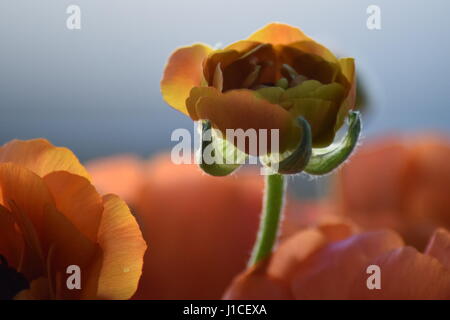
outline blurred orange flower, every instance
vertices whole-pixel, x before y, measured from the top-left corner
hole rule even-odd
[[[13,140],[0,148],[0,253],[3,257],[2,270],[14,273],[21,284],[18,288],[15,283],[9,283],[10,287],[0,286],[3,295],[13,298],[15,293],[14,289],[25,289],[16,295],[16,299],[129,299],[136,290],[142,269],[143,257],[146,247],[138,225],[124,202],[114,194],[100,196],[92,184],[90,176],[72,152],[65,148],[55,147],[44,139],[23,141]],[[67,267],[75,264],[81,268],[81,289],[70,290],[66,285]]]
[[[225,135],[227,129],[279,129],[280,139],[279,147],[282,152],[296,147],[300,133],[295,121],[297,117],[302,116],[309,122],[312,132],[312,142],[314,147],[325,147],[331,144],[337,131],[342,125],[350,109],[354,107],[356,87],[354,59],[350,58],[339,59],[330,51],[307,36],[301,30],[285,24],[272,23],[255,32],[247,39],[236,42],[220,50],[214,50],[203,43],[177,49],[171,56],[165,69],[161,87],[163,97],[168,104],[195,120],[210,120],[214,128],[218,129]]]
[[[332,202],[340,213],[349,217],[359,225],[366,229],[391,228],[400,233],[407,243],[423,249],[428,239],[434,230],[441,226],[450,229],[450,198],[447,193],[450,188],[450,139],[435,135],[422,135],[407,138],[402,136],[384,138],[377,141],[364,144],[351,159],[350,164],[338,172],[337,181],[333,193]]]
[[[430,241],[424,255],[411,247],[405,247],[401,238],[397,233],[387,230],[375,231],[352,235],[352,229],[343,224],[303,230],[282,243],[269,259],[236,277],[224,296],[227,299],[450,299],[450,234],[444,229],[437,230]],[[381,271],[381,288],[370,290],[367,285],[368,276],[367,269],[370,265],[379,266]]]
[[[236,174],[228,177],[218,178],[205,175],[194,165],[174,165],[168,155],[161,155],[148,162],[141,161],[132,156],[119,156],[93,161],[87,166],[95,181],[105,193],[111,191],[126,195],[135,211],[146,241],[151,244],[151,250],[146,254],[143,275],[135,298],[144,299],[219,299],[232,278],[245,268],[257,231],[262,200],[263,178],[252,170],[242,169]],[[288,202],[288,212],[295,206],[294,202]]]

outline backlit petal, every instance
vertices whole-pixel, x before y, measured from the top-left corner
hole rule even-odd
[[[163,78],[161,81],[161,90],[164,100],[172,107],[188,115],[185,103],[186,99],[189,95],[191,88],[196,86],[200,86],[203,78],[203,60],[205,59],[212,49],[205,45],[201,44],[197,44],[190,46],[177,49],[171,56],[165,68]]]
[[[44,177],[44,181],[52,194],[54,198],[57,209],[81,232],[94,243],[97,241],[97,235],[103,211],[102,199],[92,184],[86,179],[80,176],[74,175],[64,171],[58,171],[50,174]]]
[[[415,249],[411,247],[404,247],[388,252],[369,263],[380,267],[381,273],[381,290],[368,290],[366,283],[368,274],[361,274],[351,289],[349,298],[354,299],[388,299],[403,300],[426,299],[435,300],[442,299],[446,300],[450,299],[450,271],[443,266],[437,259],[420,253]]]
[[[101,298],[116,299],[129,299],[135,292],[141,275],[144,253],[147,247],[137,223],[126,204],[121,199],[114,195],[106,195],[103,198],[105,208],[99,232],[99,243],[103,252],[103,262],[98,283],[98,287],[97,296]]]
[[[426,250],[426,254],[434,257],[437,259],[450,271],[450,234],[447,230],[443,229],[439,229],[435,231],[435,232],[430,241]]]
[[[270,43],[276,45],[281,44],[283,45],[304,40],[309,40],[309,38],[301,31],[299,29],[286,24],[278,23],[271,23],[262,28],[251,35],[248,40],[261,42],[262,43]]]
[[[227,129],[241,129],[245,131],[249,129],[254,129],[258,135],[258,129],[279,129],[279,135],[280,139],[279,144],[280,152],[286,149],[295,135],[291,114],[280,106],[259,98],[255,94],[248,90],[233,90],[224,94],[201,98],[198,102],[196,107],[198,118],[203,119],[210,120],[215,128],[219,128],[225,136]],[[272,143],[268,140],[268,151]]]
[[[42,177],[51,172],[56,171],[65,171],[82,176],[90,180],[90,177],[86,170],[81,164],[73,152],[66,148],[53,146],[50,142],[44,139],[34,139],[25,141],[19,140],[13,140],[6,144],[0,147],[0,162],[12,162],[25,167]]]

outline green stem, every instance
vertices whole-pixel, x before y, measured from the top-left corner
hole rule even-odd
[[[256,242],[253,249],[251,257],[248,264],[249,266],[253,266],[265,258],[267,258],[271,253],[276,240],[280,223],[281,213],[283,206],[285,184],[283,175],[274,174],[266,176],[265,193],[263,207],[263,211]]]

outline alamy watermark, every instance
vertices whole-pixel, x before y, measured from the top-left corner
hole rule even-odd
[[[278,170],[278,166],[281,156],[279,149],[280,141],[279,129],[227,129],[224,136],[220,130],[211,129],[201,132],[201,126],[198,125],[199,134],[192,135],[188,129],[182,128],[175,129],[171,135],[171,142],[178,142],[172,147],[171,154],[171,161],[175,164],[200,164],[204,163],[209,165],[216,164],[257,164],[264,161],[265,166],[261,170],[261,174],[265,175]]]

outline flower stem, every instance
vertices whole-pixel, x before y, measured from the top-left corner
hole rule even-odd
[[[253,266],[271,254],[273,246],[274,246],[278,232],[283,204],[285,184],[283,175],[277,174],[274,174],[266,176],[265,191],[262,215],[257,238],[256,242],[253,249],[251,257],[247,266]]]

